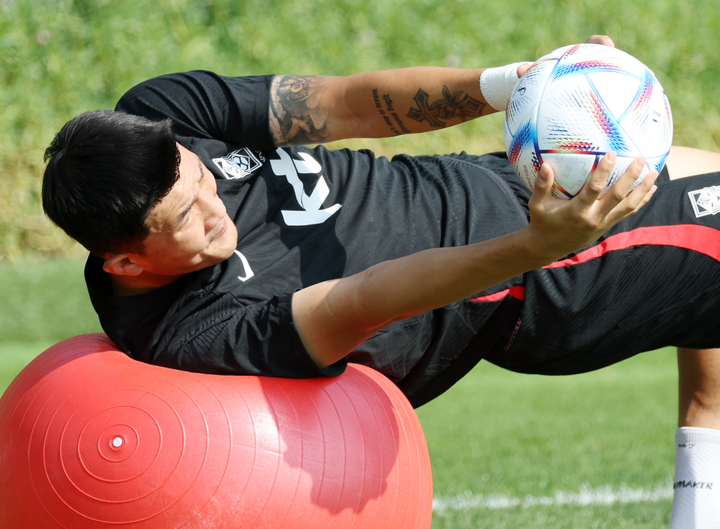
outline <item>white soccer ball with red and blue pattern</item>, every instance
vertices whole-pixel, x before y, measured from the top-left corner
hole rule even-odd
[[[651,70],[631,55],[614,48],[596,44],[580,44],[561,48],[541,58],[524,74],[515,87],[506,110],[504,133],[505,148],[514,170],[531,190],[543,162],[550,164],[554,173],[553,196],[570,199],[579,193],[603,156],[609,151],[617,152],[616,166],[608,179],[606,189],[614,184],[636,157],[643,156],[647,163],[635,186],[651,171],[663,169],[672,142],[673,124],[670,106],[663,89]]]

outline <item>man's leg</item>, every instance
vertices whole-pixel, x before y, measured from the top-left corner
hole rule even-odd
[[[679,385],[679,427],[676,433],[676,452],[673,507],[671,529],[701,529],[720,528],[720,349],[707,349],[701,350],[678,348]]]
[[[678,348],[679,390],[679,427],[700,427],[720,430],[720,349],[694,349]]]
[[[676,452],[673,509],[670,529],[720,529],[720,349],[707,349],[703,350],[678,348],[679,387],[679,416],[676,434]],[[666,160],[670,180],[720,171],[720,153],[685,147],[674,146]]]

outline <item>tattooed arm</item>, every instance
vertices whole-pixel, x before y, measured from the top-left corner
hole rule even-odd
[[[479,80],[484,69],[472,70],[431,67],[410,68],[354,74],[346,77],[278,76],[272,81],[270,99],[270,130],[277,145],[320,143],[350,138],[375,138],[431,131],[458,124],[496,111],[487,101],[480,89]],[[586,42],[614,46],[612,38],[602,35],[593,35]],[[518,76],[527,71],[530,63],[517,67]]]
[[[349,138],[376,138],[435,130],[461,123],[496,111],[486,101],[480,90],[478,81],[482,70],[470,70],[428,67],[411,68],[355,74],[345,77],[305,76],[278,76],[273,80],[270,97],[270,129],[277,145],[320,143]]]

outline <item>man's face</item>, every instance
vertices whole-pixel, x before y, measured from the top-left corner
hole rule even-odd
[[[151,233],[144,239],[145,251],[144,255],[134,255],[134,261],[150,273],[162,276],[178,276],[214,265],[230,257],[237,246],[237,230],[217,192],[217,188],[214,176],[202,163],[196,155],[178,144],[181,157],[179,168],[179,178],[170,191],[152,210],[146,221]]]

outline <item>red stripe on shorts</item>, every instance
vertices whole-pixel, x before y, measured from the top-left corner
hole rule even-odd
[[[711,227],[700,225],[673,225],[669,226],[659,226],[643,227],[611,236],[599,244],[581,252],[570,258],[555,262],[544,267],[550,269],[580,264],[602,256],[609,252],[642,245],[652,245],[671,246],[691,250],[709,256],[720,263],[720,230]],[[486,302],[498,301],[510,296],[524,301],[525,287],[517,286],[493,294],[472,298],[471,301]]]
[[[488,302],[492,302],[501,300],[508,296],[515,298],[519,300],[524,301],[525,287],[520,286],[516,286],[493,294],[473,298],[469,301]]]
[[[711,227],[700,225],[674,225],[670,226],[654,226],[637,228],[627,232],[623,232],[609,237],[599,244],[581,252],[570,258],[543,267],[548,269],[580,264],[602,256],[611,251],[626,249],[633,246],[652,245],[670,246],[687,249],[704,254],[720,262],[720,231]]]

